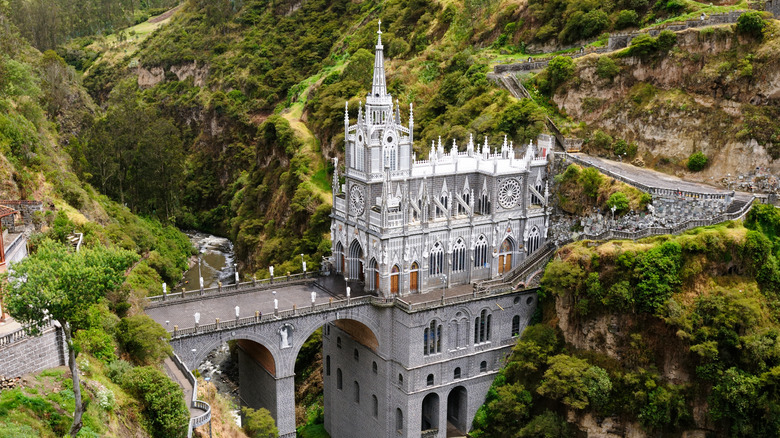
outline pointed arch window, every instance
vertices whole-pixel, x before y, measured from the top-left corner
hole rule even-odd
[[[465,270],[466,264],[466,249],[464,241],[462,239],[458,239],[455,244],[453,248],[453,262],[452,260],[453,269],[452,267],[453,272],[459,272]]]
[[[385,168],[389,168],[392,171],[397,170],[397,151],[395,147],[386,147],[384,157],[384,164]]]
[[[474,343],[477,344],[487,342],[489,342],[491,337],[491,314],[487,312],[487,310],[483,309],[478,317],[475,318],[474,335]]]
[[[539,247],[541,238],[538,228],[534,226],[529,234],[528,241],[527,252],[529,255],[536,251]]]
[[[439,241],[433,247],[430,253],[429,260],[429,275],[432,276],[437,275],[441,275],[443,271],[444,265],[444,252],[443,247]]]
[[[439,198],[439,202],[440,202],[444,209],[443,211],[437,204],[436,211],[437,209],[437,217],[442,217],[446,216],[446,211],[449,211],[449,197],[446,191],[443,191],[440,196]]]
[[[543,205],[543,200],[537,196],[537,195],[532,192],[531,197],[531,204],[540,206]],[[539,194],[542,194],[542,190],[543,188],[541,179],[537,179],[534,188]]]
[[[476,209],[479,214],[485,215],[490,214],[490,210],[491,204],[486,190],[484,190],[476,200]]]
[[[359,143],[356,147],[355,165],[354,167],[359,171],[364,171],[364,146],[360,144]]]
[[[520,332],[520,317],[519,315],[515,315],[512,320],[512,324],[511,335],[514,336],[518,336]]]
[[[441,352],[442,325],[437,323],[434,319],[424,330],[424,356],[436,354]]]
[[[339,273],[344,273],[345,263],[344,249],[341,242],[337,242],[335,250],[336,271]]]
[[[480,235],[476,243],[474,250],[474,268],[485,268],[489,267],[488,250],[488,244],[487,240],[484,235]]]

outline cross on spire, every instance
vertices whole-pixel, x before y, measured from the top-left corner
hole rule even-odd
[[[381,19],[379,19],[378,22],[378,28],[379,28],[377,32],[377,33],[381,35],[382,34],[381,27]]]

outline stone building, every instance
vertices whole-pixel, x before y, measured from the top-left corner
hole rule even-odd
[[[361,282],[366,290],[385,296],[419,293],[496,277],[506,272],[542,245],[546,239],[549,217],[547,181],[547,155],[553,145],[549,137],[541,144],[529,144],[520,150],[504,138],[500,146],[491,146],[486,137],[480,146],[471,137],[463,152],[453,142],[447,151],[442,143],[432,144],[427,160],[417,160],[413,150],[414,132],[413,108],[410,104],[408,126],[402,125],[399,105],[386,90],[383,50],[380,29],[376,49],[372,88],[363,107],[361,103],[355,124],[351,124],[349,112],[345,109],[345,184],[339,184],[338,170],[334,172],[332,224],[332,266],[345,277]]]
[[[417,160],[413,150],[413,110],[410,105],[408,126],[402,125],[399,106],[387,92],[380,29],[376,50],[372,90],[358,110],[356,123],[351,125],[349,112],[345,109],[345,183],[340,185],[338,171],[334,177],[331,267],[350,282],[361,282],[364,290],[381,297],[402,297],[410,302],[434,301],[419,311],[396,306],[375,309],[373,325],[340,320],[325,324],[323,338],[325,426],[332,437],[445,437],[448,431],[465,434],[514,341],[528,323],[536,305],[534,294],[515,293],[445,305],[444,294],[471,296],[473,282],[505,274],[546,242],[549,217],[547,181],[548,153],[553,145],[549,137],[541,137],[543,144],[530,144],[518,151],[506,138],[498,147],[491,147],[487,139],[479,146],[471,137],[463,152],[453,143],[448,151],[440,141],[432,146],[427,160]],[[380,335],[367,327],[379,326]]]

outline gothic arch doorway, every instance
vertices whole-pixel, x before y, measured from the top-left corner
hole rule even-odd
[[[421,431],[425,431],[433,429],[438,429],[439,421],[439,395],[435,393],[427,394],[422,402]]]
[[[498,263],[499,261],[498,272],[500,274],[504,274],[510,271],[512,267],[512,256],[515,250],[515,246],[514,241],[511,237],[507,237],[502,243],[499,250]]]
[[[399,290],[400,270],[398,265],[394,265],[391,270],[390,279],[390,292],[393,294],[398,294]]]
[[[409,290],[411,293],[419,291],[419,265],[416,261],[412,263],[410,271],[410,285]]]
[[[356,240],[354,240],[349,249],[348,268],[347,273],[349,279],[355,279],[364,282],[365,280],[365,276],[363,268],[363,251],[360,243]]]
[[[459,386],[452,389],[449,394],[447,400],[447,412],[448,432],[453,428],[462,434],[466,433],[468,428],[466,422],[467,412],[466,414],[467,402],[467,391],[464,386]]]

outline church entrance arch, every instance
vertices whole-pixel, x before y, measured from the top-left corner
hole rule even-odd
[[[468,428],[466,422],[467,412],[466,414],[467,402],[467,391],[465,387],[461,386],[457,386],[450,391],[447,400],[447,415],[448,429],[453,427],[463,434],[466,434]]]
[[[498,263],[498,274],[504,274],[510,271],[512,267],[512,256],[515,250],[514,240],[510,237],[507,237],[502,243],[499,250]]]
[[[421,431],[427,431],[433,429],[438,429],[439,421],[439,395],[435,393],[427,394],[422,402],[422,418]]]
[[[350,246],[349,253],[347,274],[349,279],[355,279],[364,282],[365,280],[365,276],[363,268],[363,251],[360,243],[355,239]]]

